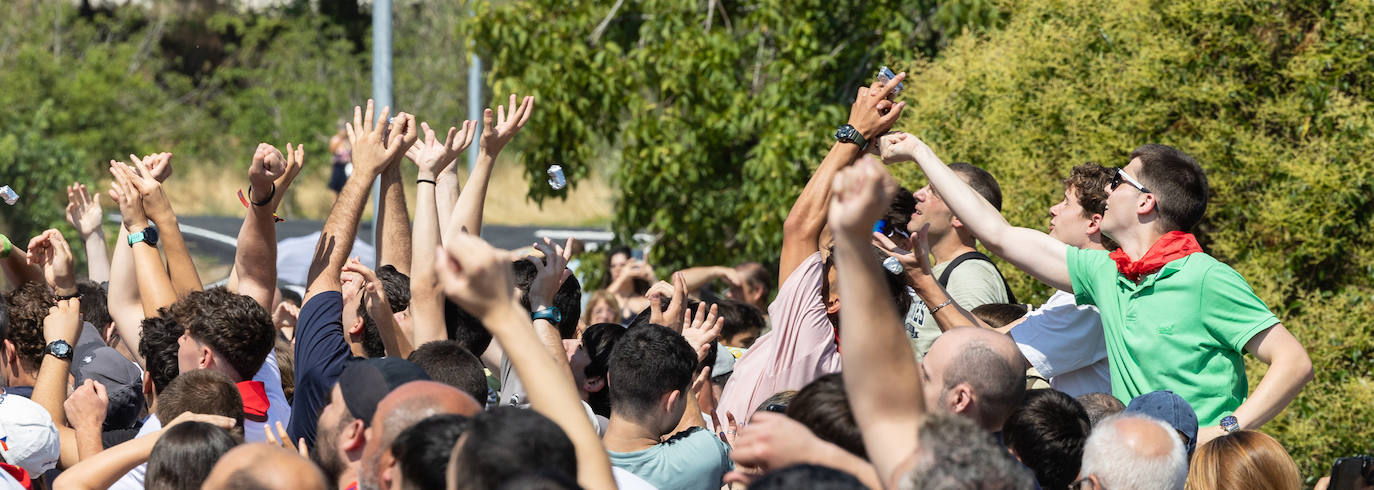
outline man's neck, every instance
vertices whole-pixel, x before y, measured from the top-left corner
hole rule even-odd
[[[1156,232],[1152,225],[1141,225],[1122,233],[1122,237],[1118,238],[1114,237],[1123,250],[1133,261],[1141,259],[1149,250],[1164,234]]]
[[[360,461],[354,461],[347,464],[345,468],[340,474],[335,487],[340,490],[344,490],[352,486],[356,487],[359,481],[359,469]]]
[[[16,368],[10,370],[10,376],[7,382],[8,386],[34,386],[36,382],[36,378],[37,370],[31,371],[21,365]]]
[[[959,233],[954,230],[950,230],[946,235],[937,238],[935,242],[931,243],[931,251],[935,259],[935,264],[945,263],[952,260],[960,255],[971,251],[975,251],[973,239],[963,240]]]
[[[624,453],[638,451],[650,448],[656,445],[661,441],[662,435],[649,428],[620,416],[613,412],[608,426],[603,437],[603,443],[608,451]]]

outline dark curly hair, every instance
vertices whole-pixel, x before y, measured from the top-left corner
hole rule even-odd
[[[142,320],[138,353],[145,361],[145,368],[154,384],[154,392],[160,395],[179,374],[178,353],[178,340],[185,329],[172,318],[167,308],[161,308],[158,316],[148,317]]]
[[[242,380],[251,379],[260,368],[274,345],[275,331],[269,315],[256,301],[249,297],[233,293],[222,287],[193,292],[172,305],[170,309],[172,318],[185,328],[192,339],[211,348],[231,365]]]
[[[1083,210],[1083,218],[1090,218],[1094,215],[1100,215],[1106,213],[1108,193],[1104,190],[1113,178],[1113,170],[1093,162],[1088,162],[1072,167],[1070,176],[1063,181],[1066,189],[1073,189]],[[1109,250],[1117,248],[1109,238],[1103,235],[1104,246]]]
[[[99,283],[86,279],[77,281],[77,288],[80,295],[80,307],[82,319],[94,325],[99,332],[114,321],[108,311],[108,301],[106,289]]]
[[[35,282],[28,282],[6,296],[5,300],[8,311],[8,330],[5,334],[5,339],[10,341],[14,345],[20,360],[26,367],[36,371],[44,355],[45,345],[42,325],[51,307],[55,306],[56,299],[46,284]]]

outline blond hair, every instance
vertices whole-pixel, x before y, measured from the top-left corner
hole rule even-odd
[[[1199,447],[1192,460],[1191,469],[1186,484],[1185,490],[1208,490],[1224,488],[1244,488],[1250,490],[1291,490],[1301,488],[1301,479],[1296,464],[1279,442],[1269,435],[1257,431],[1241,430],[1217,438]]]

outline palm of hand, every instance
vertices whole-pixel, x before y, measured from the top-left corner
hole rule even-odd
[[[69,204],[67,208],[67,219],[77,230],[80,235],[85,236],[95,232],[99,229],[102,212],[98,200],[92,199],[84,185],[79,185],[69,188]]]

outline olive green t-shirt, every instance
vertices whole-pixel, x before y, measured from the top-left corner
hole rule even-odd
[[[1111,372],[1113,395],[1127,404],[1135,396],[1159,390],[1170,390],[1186,399],[1195,410],[1200,426],[1213,425],[1240,406],[1249,392],[1242,359],[1245,346],[1254,335],[1280,322],[1237,271],[1204,253],[1196,253],[1169,262],[1161,270],[1135,283],[1122,276],[1107,251],[1067,248],[1067,262],[1076,303],[1097,305],[1101,316]]]

